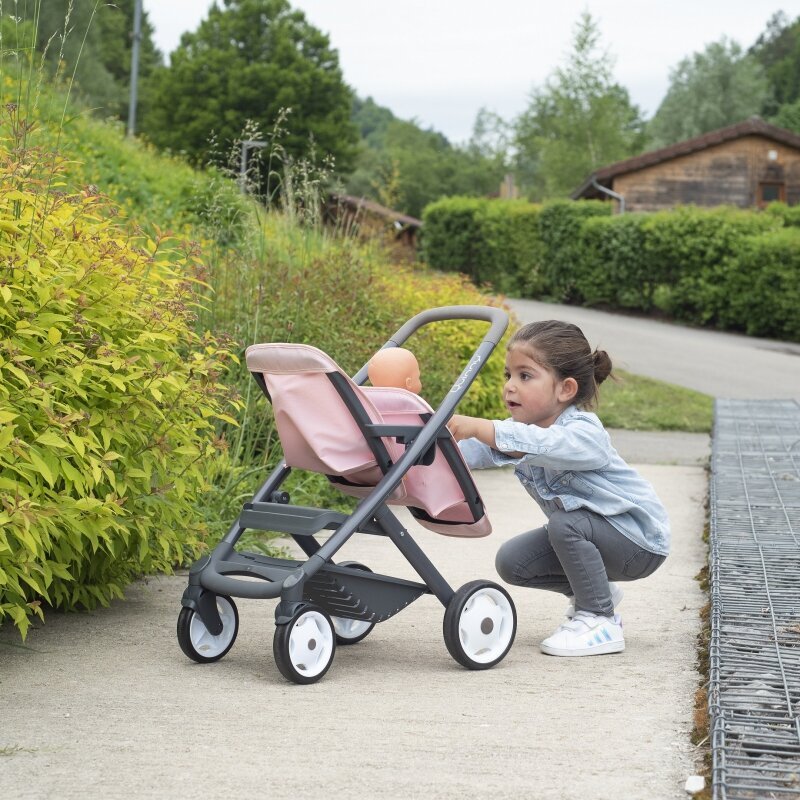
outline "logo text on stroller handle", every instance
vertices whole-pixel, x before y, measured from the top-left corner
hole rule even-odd
[[[449,393],[454,393],[461,390],[462,387],[472,374],[478,369],[482,359],[480,355],[476,355],[470,362],[461,375],[455,383]]]

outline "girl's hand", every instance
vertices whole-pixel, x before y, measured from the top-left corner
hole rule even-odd
[[[496,447],[494,430],[494,426],[491,420],[460,415],[453,415],[447,426],[456,441],[460,441],[464,439],[475,438],[491,447]]]

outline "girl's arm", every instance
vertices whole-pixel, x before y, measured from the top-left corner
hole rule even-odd
[[[494,421],[456,415],[451,420],[449,426],[456,439],[473,437],[505,459],[507,463],[525,458],[527,463],[556,469],[583,470],[600,469],[608,463],[611,446],[607,434],[601,424],[579,412],[566,425],[552,425],[546,428],[513,421],[512,419]]]
[[[494,422],[489,419],[482,419],[478,417],[466,417],[460,414],[454,414],[447,425],[454,439],[460,443],[461,451],[469,466],[474,468],[489,467],[495,467],[524,458],[525,453],[509,452],[499,452],[494,432]],[[478,446],[479,441],[483,447]]]
[[[453,415],[448,423],[448,428],[456,441],[460,441],[464,439],[474,438],[494,449],[496,448],[494,425],[491,420],[460,415]]]

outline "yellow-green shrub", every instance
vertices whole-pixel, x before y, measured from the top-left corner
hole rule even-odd
[[[191,329],[195,294],[188,272],[191,255],[166,242],[136,243],[108,217],[115,211],[93,193],[61,194],[60,170],[54,158],[21,148],[19,141],[0,140],[0,623],[8,616],[25,636],[32,612],[42,615],[42,603],[61,608],[90,607],[120,596],[126,582],[143,573],[168,570],[200,552],[205,531],[194,505],[204,485],[204,462],[215,456],[214,419],[225,418],[226,390],[217,382],[229,354],[213,337],[199,338]]]

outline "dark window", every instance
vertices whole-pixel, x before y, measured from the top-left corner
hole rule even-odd
[[[759,183],[758,202],[758,206],[763,207],[772,202],[781,201],[785,201],[785,185],[782,183]]]

